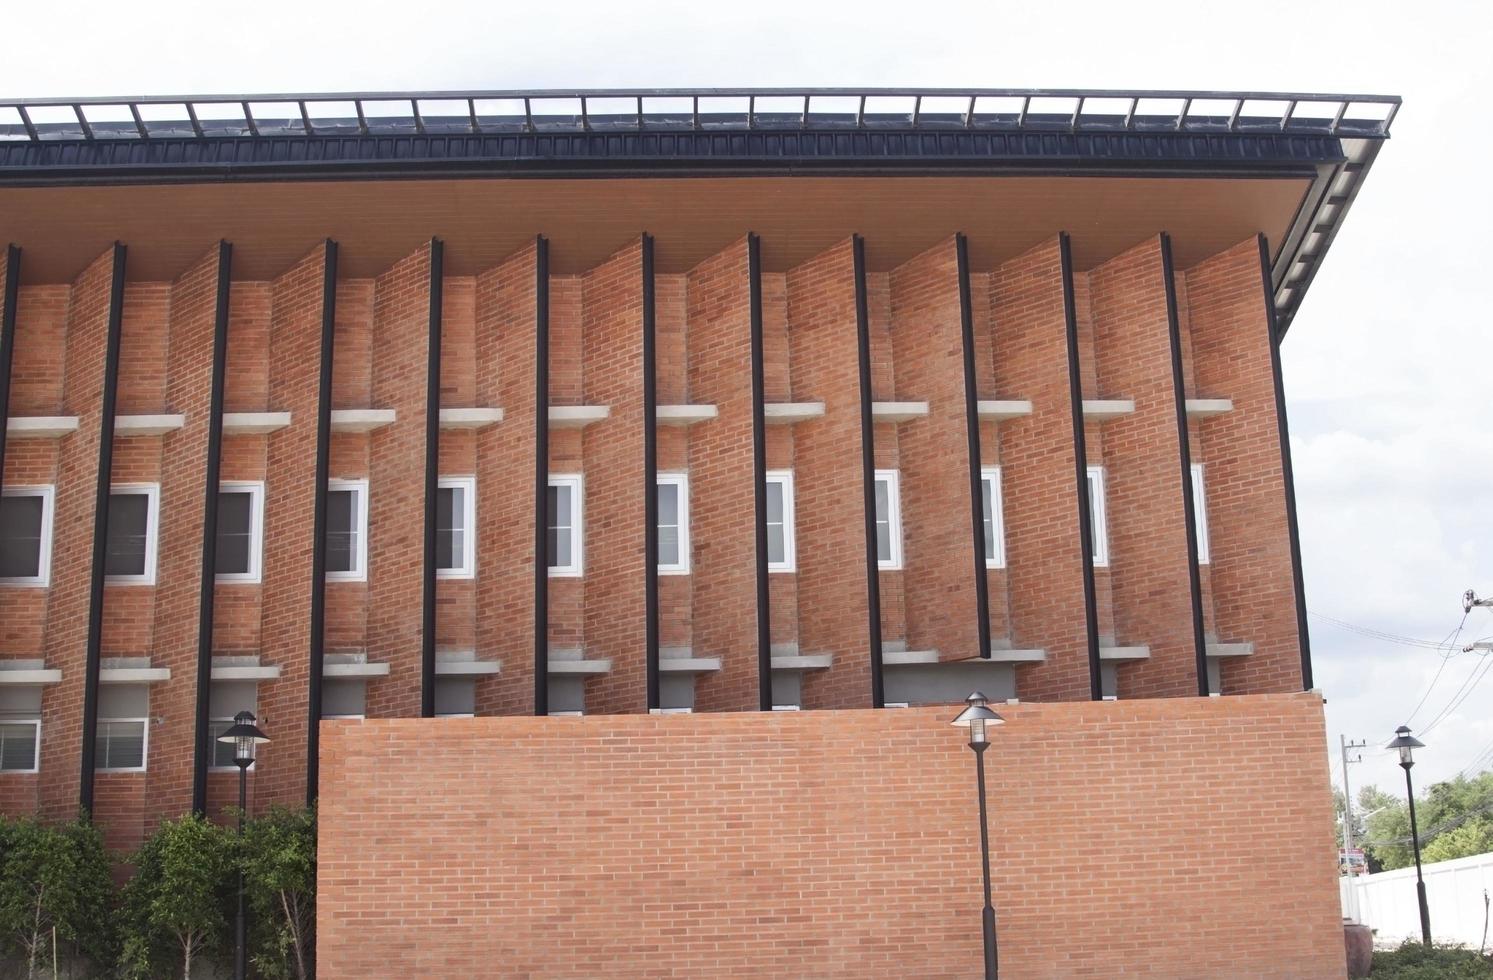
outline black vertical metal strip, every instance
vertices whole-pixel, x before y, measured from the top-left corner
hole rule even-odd
[[[1287,412],[1279,347],[1281,338],[1274,301],[1271,275],[1269,243],[1265,235],[1260,233],[1258,240],[1264,306],[1266,310],[1272,373],[1276,406],[1286,510],[1301,659],[1303,690],[1312,690],[1314,686],[1301,555]]]
[[[549,713],[549,350],[549,240],[541,235],[534,242],[534,713],[541,717]]]
[[[8,246],[6,264],[6,281],[3,303],[3,312],[0,316],[0,484],[3,484],[9,415],[9,401],[15,340],[20,272],[21,249],[13,244]]]
[[[429,248],[429,295],[425,454],[421,664],[421,717],[430,718],[435,716],[437,584],[437,523],[438,499],[443,269],[443,241],[432,237]]]
[[[549,278],[548,241],[542,235],[536,238],[535,330],[535,481],[534,596],[534,709],[536,716],[548,715],[548,584],[547,515],[549,448]]]
[[[203,503],[203,527],[199,595],[199,620],[194,725],[193,786],[193,811],[205,815],[207,807],[207,774],[212,756],[209,725],[216,575],[217,538],[225,382],[229,319],[232,245],[221,240],[218,249],[217,283]]]
[[[965,406],[974,558],[974,579],[977,614],[978,656],[986,660],[991,657],[991,644],[987,561],[984,537],[983,481],[972,303],[967,238],[961,233],[956,236],[957,273],[960,307]]]
[[[1192,468],[1180,328],[1173,258],[1170,235],[1163,233],[1159,235],[1167,314],[1172,374],[1179,445],[1179,456],[1181,476],[1195,655],[1195,666],[1199,696],[1208,697],[1209,689],[1196,515],[1196,504],[1191,473]]]
[[[315,804],[318,796],[319,774],[319,724],[322,715],[324,655],[327,512],[333,368],[338,260],[338,243],[329,239],[325,241],[318,392],[312,556],[310,594],[307,790],[307,805]]]
[[[1091,700],[1103,700],[1093,543],[1092,510],[1088,484],[1086,442],[1076,307],[1070,237],[1062,232],[1059,239],[1063,298],[1066,328],[1070,398],[1078,504],[1079,531],[1083,565],[1084,606]]]
[[[642,339],[645,508],[645,620],[647,707],[650,712],[661,707],[659,660],[659,620],[657,524],[658,519],[656,418],[657,411],[655,329],[654,239],[645,233],[642,240]]]
[[[755,571],[759,697],[759,710],[770,711],[773,705],[771,662],[771,637],[767,518],[765,405],[764,333],[762,298],[760,238],[755,234],[748,234],[748,267],[752,388],[752,418],[755,538],[756,560]]]
[[[85,654],[79,806],[85,812],[91,814],[93,808],[98,702],[110,497],[126,266],[126,247],[116,241],[113,247],[110,298],[101,407],[88,626]]]
[[[876,709],[884,706],[883,654],[876,527],[875,470],[872,378],[869,319],[864,239],[857,234],[853,238],[853,267],[856,313],[862,454],[863,497],[866,561],[868,625],[872,704]]]

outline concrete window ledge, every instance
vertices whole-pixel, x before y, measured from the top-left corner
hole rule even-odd
[[[1100,646],[1100,659],[1112,661],[1128,661],[1149,659],[1150,651],[1148,646]]]
[[[791,424],[823,417],[825,413],[825,406],[823,402],[779,402],[764,404],[764,421],[769,424]]]
[[[1008,664],[1019,663],[1040,663],[1046,660],[1046,649],[1033,649],[993,648],[987,662]],[[980,663],[984,658],[976,657],[964,662]]]
[[[331,427],[333,432],[352,433],[366,433],[391,424],[396,421],[396,412],[391,409],[340,409],[331,411]]]
[[[465,407],[461,408],[441,408],[439,414],[439,422],[441,430],[479,429],[502,422],[504,418],[504,409],[496,407]]]
[[[1028,400],[980,400],[977,404],[979,418],[983,421],[1005,421],[1030,415],[1033,410],[1032,402]]]
[[[280,678],[281,670],[278,665],[259,665],[256,658],[215,658],[211,670],[211,679],[217,681],[250,681],[273,680]],[[244,660],[252,662],[235,662]]]
[[[16,660],[0,664],[0,685],[39,685],[59,683],[63,672],[59,669],[46,669],[42,660]]]
[[[879,401],[872,404],[872,416],[874,422],[883,422],[900,423],[926,417],[930,411],[927,401]]]
[[[115,435],[121,437],[136,437],[157,436],[181,429],[184,425],[185,416],[177,414],[146,414],[142,415],[120,415],[115,418]]]
[[[718,418],[718,407],[712,404],[679,404],[677,405],[657,405],[656,410],[657,425],[688,425]]]
[[[1135,405],[1132,399],[1101,399],[1091,400],[1085,399],[1083,403],[1083,413],[1085,420],[1103,422],[1135,413]]]
[[[388,676],[390,668],[388,663],[380,662],[342,663],[326,662],[323,666],[323,678],[370,678]]]
[[[1192,418],[1205,418],[1230,413],[1234,407],[1231,399],[1223,398],[1189,398],[1185,400],[1186,413]]]
[[[607,419],[610,415],[610,406],[594,406],[586,405],[566,406],[550,405],[548,411],[549,425],[553,428],[578,428]]]
[[[557,660],[551,659],[547,665],[547,673],[554,675],[580,675],[603,674],[609,673],[611,669],[611,663],[610,659],[586,660],[581,659],[569,660]]]
[[[148,684],[164,682],[170,680],[171,674],[170,668],[136,667],[102,667],[99,674],[99,684]]]
[[[939,663],[939,652],[935,650],[912,651],[902,650],[884,650],[882,658],[884,666],[897,666],[935,664]]]
[[[471,677],[493,675],[500,673],[500,663],[496,661],[476,659],[475,653],[465,657],[444,657],[438,653],[435,669],[436,676]]]
[[[717,658],[671,657],[660,657],[659,664],[660,673],[694,674],[716,672],[721,670],[721,660]]]
[[[1205,646],[1206,656],[1219,658],[1232,657],[1240,657],[1252,655],[1254,646],[1251,642],[1227,643],[1207,642]]]
[[[223,414],[223,431],[225,435],[246,435],[267,434],[290,426],[292,416],[291,412],[234,412]]]
[[[803,671],[828,669],[832,666],[833,654],[811,654],[803,655],[799,654],[775,655],[771,656],[771,670]]]
[[[60,438],[78,430],[80,423],[77,416],[48,416],[18,417],[12,416],[8,420],[6,429],[8,438],[15,439],[38,438]]]

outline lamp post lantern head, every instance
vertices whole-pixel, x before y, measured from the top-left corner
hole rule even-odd
[[[1411,736],[1410,729],[1403,725],[1396,729],[1396,738],[1388,744],[1385,748],[1398,750],[1400,765],[1407,770],[1414,764],[1413,755],[1413,749],[1425,747],[1423,743]]]
[[[987,726],[1003,724],[1005,719],[987,706],[988,700],[984,694],[977,691],[973,693],[966,699],[967,707],[951,722],[952,726],[969,728],[971,745],[985,744]]]
[[[256,715],[246,710],[238,713],[234,719],[235,723],[220,736],[216,741],[234,744],[235,748],[235,762],[241,769],[245,769],[254,761],[257,744],[268,744],[271,740],[255,725]]]

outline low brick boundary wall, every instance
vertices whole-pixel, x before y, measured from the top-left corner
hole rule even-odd
[[[980,974],[980,873],[973,760],[946,707],[907,710],[323,722],[318,960],[321,977],[972,977]],[[1009,706],[988,754],[992,859],[1004,978],[1342,978],[1344,967],[1322,705],[1318,696],[1300,694]]]

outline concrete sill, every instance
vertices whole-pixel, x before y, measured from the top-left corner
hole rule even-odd
[[[656,419],[658,425],[687,425],[718,418],[718,406],[703,404],[683,404],[681,405],[657,405],[656,410]]]
[[[366,433],[391,424],[396,420],[396,412],[391,409],[343,409],[331,411],[331,427],[333,432],[346,433]]]
[[[33,669],[0,669],[0,685],[40,685],[58,683],[62,680],[62,673],[60,669],[31,668]]]
[[[1206,643],[1205,648],[1206,657],[1240,657],[1252,655],[1253,651],[1253,644],[1248,642],[1240,643]]]
[[[370,678],[388,676],[390,669],[389,664],[385,662],[368,663],[364,662],[330,662],[323,665],[323,678]]]
[[[77,416],[38,417],[12,417],[7,420],[7,437],[13,439],[38,438],[60,438],[78,430],[80,423]]]
[[[721,670],[721,660],[717,658],[661,658],[659,662],[659,669],[661,673],[670,673],[693,674],[716,672]]]
[[[292,417],[291,412],[239,412],[223,414],[223,431],[225,435],[245,435],[266,434],[288,427]]]
[[[1196,399],[1190,398],[1185,400],[1186,413],[1190,416],[1196,418],[1205,418],[1225,414],[1233,410],[1233,403],[1231,399],[1222,398]]]
[[[1083,414],[1086,420],[1103,422],[1135,413],[1135,405],[1132,399],[1104,399],[1102,400],[1083,400]]]
[[[118,415],[115,421],[115,436],[120,437],[135,437],[158,436],[181,429],[184,425],[184,415],[160,414],[149,415]]]
[[[548,410],[548,420],[551,428],[579,428],[608,418],[610,414],[610,406],[552,406]]]
[[[211,670],[211,679],[217,681],[231,681],[244,680],[251,681],[272,680],[279,679],[281,672],[280,667],[275,665],[258,666],[242,665],[226,665],[222,666],[214,665]]]
[[[439,414],[439,422],[441,430],[480,429],[503,421],[504,413],[503,408],[488,408],[471,407],[467,408],[441,408]]]
[[[547,673],[553,675],[586,675],[605,674],[611,672],[611,661],[607,659],[592,660],[578,659],[551,659],[547,665]]]
[[[998,422],[1028,416],[1032,413],[1033,409],[1032,403],[1028,400],[979,400],[978,405],[978,415],[981,420]]]
[[[874,422],[901,423],[928,416],[930,406],[924,401],[898,401],[892,402],[882,401],[872,403],[872,416]]]
[[[768,403],[764,405],[764,421],[768,424],[791,424],[823,417],[825,413],[825,406],[823,402],[787,402],[783,403]]]
[[[468,660],[462,660],[444,661],[438,660],[435,666],[435,672],[437,676],[479,676],[494,675],[500,673],[500,663],[496,661]]]
[[[940,662],[938,651],[934,650],[926,650],[924,651],[884,651],[882,656],[883,666],[897,666],[935,664]]]
[[[833,654],[812,654],[810,655],[775,655],[771,657],[771,670],[791,670],[802,671],[827,669],[832,666]]]
[[[1046,653],[1044,649],[997,649],[991,649],[991,655],[987,662],[1008,664],[1013,663],[1038,663],[1046,661]],[[972,658],[969,662],[978,662],[983,658]]]
[[[1109,661],[1129,661],[1150,659],[1149,646],[1118,646],[1108,647],[1100,646],[1100,660]]]
[[[171,676],[170,668],[128,667],[117,667],[115,668],[101,668],[99,674],[99,683],[106,684],[144,683],[148,684],[168,681]]]

